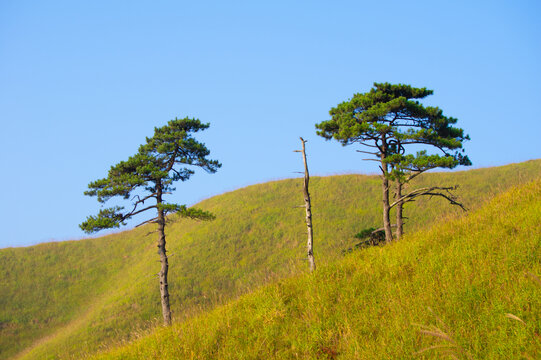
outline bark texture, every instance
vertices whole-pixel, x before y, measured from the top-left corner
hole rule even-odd
[[[388,164],[385,160],[387,156],[387,141],[384,133],[382,136],[382,143],[380,149],[380,156],[382,175],[382,191],[383,213],[383,222],[385,233],[385,239],[386,243],[390,243],[392,240],[392,231],[390,219],[390,213],[389,190],[388,168]]]
[[[166,251],[165,222],[165,215],[164,210],[158,207],[158,221],[157,219],[159,236],[158,245],[158,253],[160,257],[161,267],[159,274],[160,292],[161,296],[162,312],[164,323],[167,326],[171,325],[171,312],[169,300],[168,281],[168,259]],[[160,184],[157,185],[157,202],[159,206],[162,202],[162,188]]]
[[[301,137],[300,139],[302,143],[302,151],[304,166],[304,178],[303,191],[305,204],[306,216],[307,233],[308,237],[307,242],[307,255],[309,263],[310,271],[312,272],[316,269],[315,260],[313,252],[313,229],[312,222],[311,201],[309,191],[309,174],[305,149],[305,140]]]
[[[403,201],[399,201],[396,206],[396,224],[397,228],[396,233],[396,240],[400,240],[403,234]],[[396,184],[396,198],[401,200],[402,196],[402,188],[403,184],[399,181],[397,181]]]

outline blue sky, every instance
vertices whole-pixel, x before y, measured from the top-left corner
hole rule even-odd
[[[310,169],[313,174],[376,173],[374,163],[364,162],[353,147],[344,147],[315,136],[314,124],[328,118],[329,109],[357,92],[367,92],[374,82],[406,83],[435,90],[424,103],[441,107],[445,114],[457,118],[472,140],[464,145],[475,167],[502,165],[541,157],[539,116],[534,110],[541,102],[541,24],[538,20],[541,9],[538,1],[252,1],[168,1],[150,2],[128,1],[48,1],[0,0],[0,112],[1,130],[0,153],[2,198],[0,247],[28,245],[46,241],[83,238],[77,224],[100,209],[96,200],[82,195],[89,182],[105,176],[109,167],[133,154],[155,126],[162,126],[171,118],[190,116],[212,124],[209,130],[197,136],[224,165],[215,175],[198,173],[188,182],[179,184],[170,201],[191,204],[211,196],[255,183],[291,177],[302,168],[301,157],[292,151],[300,147],[299,135],[306,138]]]

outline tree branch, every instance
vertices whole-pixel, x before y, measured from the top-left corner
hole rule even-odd
[[[132,202],[137,196],[138,200],[133,204],[136,205],[140,203],[144,203],[144,201],[149,199],[149,198],[153,197],[155,198],[157,194],[155,193],[153,193],[147,196],[142,199],[138,196],[140,195],[136,195],[132,198]]]
[[[128,218],[143,212],[150,209],[155,208],[157,208],[157,205],[153,205],[148,207],[147,207],[143,209],[136,211],[135,210],[137,206],[135,206],[133,210],[130,212],[124,215],[123,216],[123,220],[129,219]]]
[[[446,199],[453,205],[457,205],[465,211],[467,211],[465,207],[460,203],[456,201],[456,197],[451,193],[452,190],[456,190],[459,186],[447,187],[435,187],[427,187],[414,190],[398,199],[390,205],[390,209],[391,208],[402,202],[414,201],[413,199],[420,196],[440,196]]]
[[[175,149],[171,157],[168,162],[168,165],[166,171],[169,172],[173,167],[175,163],[176,159],[179,149],[178,143],[176,146],[175,144]]]
[[[408,182],[410,181],[419,175],[426,171],[435,168],[434,167],[423,169],[421,169],[409,170],[415,172],[409,176],[406,182]]]
[[[379,150],[379,147],[374,145],[367,144],[363,142],[357,142],[361,145],[362,145],[373,148],[378,148]],[[372,137],[371,140],[374,140]]]
[[[155,218],[148,220],[145,221],[135,226],[135,227],[139,227],[145,224],[153,222],[154,223],[156,223],[156,221],[158,218],[159,217],[155,217]]]
[[[369,154],[377,156],[379,156],[379,153],[369,152],[360,150],[356,150],[356,152],[365,153],[365,154]]]

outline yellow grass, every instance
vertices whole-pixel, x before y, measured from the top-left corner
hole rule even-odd
[[[80,358],[81,354],[88,353],[133,339],[159,324],[160,313],[158,282],[153,276],[159,269],[154,236],[145,236],[152,228],[146,227],[88,240],[44,244],[26,248],[0,249],[0,358],[40,359],[47,358]],[[168,247],[172,256],[170,260],[170,284],[172,309],[177,323],[254,290],[264,284],[308,271],[304,251],[306,237],[303,210],[293,207],[302,204],[302,181],[298,178],[245,187],[204,201],[197,206],[216,213],[218,219],[209,223],[182,221],[172,224],[168,231]],[[313,202],[316,262],[320,268],[341,258],[343,250],[353,246],[357,240],[352,236],[364,228],[380,224],[380,184],[377,176],[346,175],[312,179],[311,190]],[[501,167],[460,172],[427,174],[419,180],[418,184],[460,185],[459,194],[467,207],[474,209],[514,185],[528,182],[541,174],[541,160]],[[406,229],[410,233],[446,218],[464,215],[439,199],[423,200],[406,206],[405,215],[409,217]],[[506,312],[523,317],[509,308]],[[371,248],[367,253],[384,251]],[[334,352],[332,347],[324,351]]]

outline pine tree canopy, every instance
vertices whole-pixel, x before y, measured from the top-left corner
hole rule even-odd
[[[352,98],[337,105],[330,110],[331,119],[316,124],[317,134],[328,140],[334,139],[345,145],[356,143],[368,147],[369,151],[359,150],[356,151],[374,156],[370,160],[379,162],[382,178],[383,227],[385,234],[385,240],[388,244],[393,239],[392,226],[390,219],[390,209],[396,205],[396,239],[401,238],[403,231],[403,207],[406,202],[411,202],[421,196],[437,196],[445,198],[452,204],[465,209],[452,192],[457,186],[435,186],[415,189],[403,194],[404,187],[410,180],[428,170],[441,167],[450,169],[460,165],[471,165],[471,161],[463,153],[462,142],[469,139],[462,129],[454,126],[457,122],[456,118],[445,116],[440,108],[422,105],[419,100],[433,94],[432,90],[402,84],[374,83],[373,89],[366,93],[356,93]],[[391,180],[395,186],[395,201],[391,204],[389,198]],[[437,150],[438,154],[428,154],[427,148]],[[415,149],[419,151],[414,154],[410,151]]]
[[[184,205],[164,203],[161,196],[175,190],[171,185],[177,181],[187,181],[194,173],[194,169],[198,167],[210,173],[216,172],[222,165],[217,161],[206,158],[210,153],[205,145],[197,141],[192,137],[193,133],[207,129],[210,124],[203,124],[197,119],[184,118],[180,119],[176,118],[163,127],[155,128],[154,136],[146,139],[146,143],[140,146],[138,152],[127,160],[112,166],[107,177],[90,183],[85,195],[96,196],[99,202],[104,203],[115,196],[132,202],[129,211],[120,206],[102,209],[96,216],[89,216],[80,226],[85,232],[90,233],[109,228],[116,228],[121,225],[125,225],[125,221],[138,214],[151,209],[155,209],[167,213],[173,212],[181,216],[204,220],[212,219],[213,215],[203,210],[188,208]],[[151,219],[143,223],[156,221]]]
[[[329,111],[332,119],[316,124],[317,134],[328,140],[334,139],[345,145],[357,143],[377,149],[371,153],[379,159],[382,154],[388,164],[394,167],[397,172],[400,168],[404,171],[415,171],[422,169],[440,167],[453,168],[459,165],[471,165],[469,158],[463,154],[462,144],[464,140],[469,140],[469,136],[464,134],[463,129],[453,126],[457,122],[456,118],[444,116],[441,108],[422,105],[418,100],[433,94],[433,91],[425,88],[414,88],[409,85],[382,83],[374,83],[373,87],[369,92],[356,94],[349,100],[341,103]],[[413,155],[405,155],[405,147],[409,145],[413,145],[433,147],[441,150],[441,155],[428,155],[425,149]]]

